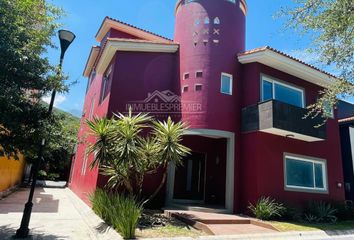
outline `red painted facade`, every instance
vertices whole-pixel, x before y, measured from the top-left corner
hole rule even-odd
[[[305,89],[305,107],[315,102],[322,87],[305,80],[256,62],[245,64],[241,64],[237,59],[238,54],[245,51],[245,11],[240,7],[240,1],[216,0],[201,0],[185,3],[181,1],[177,4],[176,15],[175,39],[170,41],[159,37],[148,32],[144,35],[122,28],[108,31],[100,44],[100,52],[92,67],[92,71],[97,70],[102,63],[106,45],[114,39],[118,46],[106,67],[113,66],[109,82],[109,95],[100,103],[103,73],[97,74],[87,92],[79,136],[79,140],[87,135],[86,119],[95,116],[112,116],[112,112],[126,112],[128,107],[135,103],[135,111],[150,112],[157,118],[164,119],[170,114],[175,120],[181,120],[187,122],[192,130],[199,131],[200,135],[192,133],[184,138],[183,142],[195,152],[206,155],[204,203],[226,205],[230,198],[227,193],[231,185],[233,194],[232,203],[234,212],[245,210],[249,202],[253,202],[262,196],[271,196],[281,201],[292,204],[303,204],[310,200],[322,200],[339,201],[344,200],[344,191],[337,183],[343,183],[338,125],[334,118],[327,122],[327,137],[325,141],[309,142],[257,131],[245,133],[241,133],[241,109],[259,103],[261,99],[261,76],[266,75]],[[323,159],[327,161],[328,193],[313,193],[297,192],[285,190],[284,169],[284,153],[288,153]],[[90,171],[88,167],[92,159],[92,155],[87,158],[86,170],[83,169],[86,145],[82,142],[78,147],[74,162],[70,186],[79,196],[87,202],[87,194],[105,183],[105,179],[99,175],[97,169]],[[154,104],[161,101],[161,96],[154,96],[156,92],[163,94],[162,98],[176,95],[182,106],[197,102],[196,108],[166,109],[162,113],[153,108]],[[232,95],[221,93],[221,72],[233,75]],[[151,192],[158,183],[161,177],[159,173],[148,177],[143,187],[146,193]],[[150,42],[160,46],[178,44],[178,50],[174,51],[157,50],[153,44],[149,49],[143,44]],[[162,206],[171,187],[168,183],[157,199]],[[230,172],[227,166],[234,166],[232,184],[228,183],[226,172]],[[134,43],[134,47],[124,48],[127,43]],[[233,155],[231,165],[228,159],[231,150]],[[223,133],[230,133],[233,141],[229,138]],[[210,136],[214,131],[222,134]],[[187,86],[189,91],[180,91]],[[92,138],[88,136],[87,141],[92,142]],[[202,88],[196,91],[196,85]],[[203,72],[198,77],[196,72]],[[188,79],[184,78],[189,73]]]

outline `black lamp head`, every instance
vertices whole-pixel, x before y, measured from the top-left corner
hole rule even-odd
[[[61,51],[61,59],[63,58],[66,51],[70,45],[74,40],[76,38],[75,34],[70,31],[66,30],[59,30],[58,32],[60,41]]]

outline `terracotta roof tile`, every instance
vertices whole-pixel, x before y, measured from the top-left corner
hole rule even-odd
[[[128,26],[145,32],[156,36],[167,40],[172,42],[174,41],[170,39],[160,35],[144,29],[138,27],[125,22],[119,20],[108,16],[106,16],[101,25],[99,29],[101,29],[102,26],[106,19],[108,19]],[[96,35],[97,37],[97,34]]]
[[[240,56],[249,55],[254,53],[261,52],[268,50],[269,50],[282,55],[296,61],[309,67],[325,74],[331,77],[337,78],[338,77],[334,75],[316,67],[303,61],[292,56],[269,46],[265,46],[263,47],[257,48],[250,50],[244,52],[237,55]]]

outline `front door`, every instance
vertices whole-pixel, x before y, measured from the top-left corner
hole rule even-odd
[[[193,152],[191,155],[189,155],[183,159],[183,165],[176,168],[175,174],[174,187],[174,199],[204,201],[205,173],[205,154]]]

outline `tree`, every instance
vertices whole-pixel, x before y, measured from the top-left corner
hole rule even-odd
[[[181,144],[183,132],[188,128],[184,123],[180,122],[175,123],[169,118],[165,121],[158,121],[154,120],[146,114],[139,113],[133,116],[131,109],[128,115],[119,114],[115,114],[112,119],[102,118],[95,118],[92,121],[88,120],[87,123],[90,129],[90,134],[94,136],[95,140],[89,147],[88,154],[94,154],[94,158],[90,168],[99,167],[102,174],[109,177],[106,187],[113,189],[122,188],[130,194],[140,196],[145,175],[156,173],[157,169],[161,169],[163,173],[160,185],[156,189],[152,195],[147,198],[146,202],[152,200],[158,193],[164,185],[167,175],[167,164],[172,163],[177,166],[181,165],[183,157],[190,153],[190,149]]]
[[[27,156],[34,151],[33,144],[36,144],[35,149],[38,149],[41,137],[40,133],[45,132],[40,128],[44,128],[45,122],[53,123],[56,119],[54,118],[48,120],[47,109],[38,99],[47,94],[55,87],[59,92],[67,90],[63,83],[61,74],[57,77],[57,69],[50,64],[47,58],[43,57],[47,47],[54,47],[51,41],[51,37],[55,35],[55,31],[58,26],[56,22],[63,11],[49,4],[44,0],[0,0],[0,88],[1,92],[0,97],[0,144],[2,147],[2,154],[16,156],[19,151]]]
[[[353,87],[354,73],[354,0],[293,0],[296,6],[292,8],[283,8],[279,14],[287,18],[286,28],[293,29],[304,35],[308,35],[312,38],[312,43],[308,50],[309,52],[313,52],[319,55],[321,62],[328,66],[334,66],[339,73],[338,78],[333,86],[321,92],[321,96],[315,105],[310,106],[310,115],[317,115],[322,112],[327,117],[330,109],[337,103],[337,97],[344,97],[353,96],[354,91]]]

